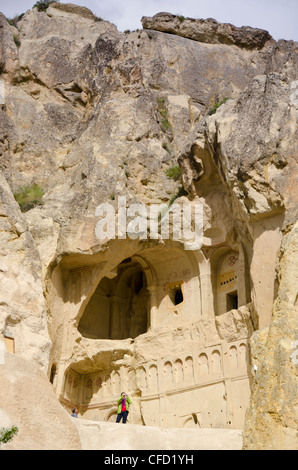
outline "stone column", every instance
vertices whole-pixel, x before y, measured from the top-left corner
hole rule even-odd
[[[152,330],[157,324],[157,308],[158,290],[158,286],[149,286],[147,288],[150,294],[149,314],[149,326]]]
[[[275,294],[275,273],[282,236],[279,226],[281,216],[277,216],[254,223],[254,239],[253,254],[250,267],[250,271],[252,282],[252,300],[259,317],[259,328],[261,329],[270,325]]]
[[[215,312],[214,311],[214,283],[217,281],[212,278],[211,267],[211,263],[206,261],[200,265],[200,278],[201,294],[202,318],[210,318],[214,317]]]
[[[233,397],[233,393],[232,389],[230,369],[229,358],[229,353],[227,344],[224,342],[222,342],[222,361],[223,373],[225,389],[226,397],[225,395],[226,403],[226,419],[227,427],[234,428],[234,416]]]
[[[64,391],[65,383],[65,375],[66,365],[65,361],[60,361],[58,365],[57,364],[56,381],[55,391],[57,395],[58,396],[63,395],[65,390]]]

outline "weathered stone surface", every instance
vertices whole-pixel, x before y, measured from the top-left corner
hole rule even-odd
[[[225,340],[229,342],[239,338],[251,337],[254,331],[251,315],[249,308],[245,307],[240,307],[237,311],[232,310],[224,314],[217,316],[215,322],[220,338]]]
[[[229,103],[229,111],[225,112],[223,108],[218,110],[214,117],[209,118],[212,122],[208,123],[208,132],[211,145],[217,158],[221,155],[218,161],[222,175],[229,183],[244,206],[247,212],[252,216],[271,212],[286,204],[287,218],[292,217],[286,223],[293,223],[297,218],[297,201],[295,192],[291,190],[295,182],[297,171],[297,156],[296,151],[297,133],[294,124],[297,118],[297,102],[291,98],[297,85],[291,75],[272,73],[266,75],[258,76],[253,80],[251,85],[238,101]],[[284,185],[285,177],[284,173],[287,173],[287,185]]]
[[[62,12],[74,14],[78,15],[84,18],[88,18],[89,19],[94,20],[95,18],[91,10],[85,7],[80,6],[69,3],[63,3],[58,2],[50,4],[50,8],[54,8]]]
[[[81,441],[77,429],[71,418],[58,402],[53,389],[47,377],[33,361],[27,361],[16,355],[5,353],[5,363],[0,365],[0,397],[1,401],[0,416],[5,412],[5,419],[1,423],[1,427],[10,428],[15,425],[18,429],[18,433],[6,444],[0,444],[1,449],[10,450],[81,450]]]
[[[14,28],[9,25],[6,20],[3,14],[0,12],[0,73],[12,73],[18,66],[18,49],[16,44],[14,40],[14,36],[17,37],[19,32]]]
[[[240,430],[215,429],[184,429],[184,430],[172,428],[166,429],[161,429],[157,427],[136,425],[118,426],[120,424],[81,420],[74,421],[81,435],[82,445],[84,450],[130,450],[182,450],[242,450],[242,436]],[[186,456],[181,456],[180,462],[186,463]],[[151,464],[157,462],[157,457],[151,457]],[[170,457],[166,456],[164,459],[165,464],[169,462]],[[192,457],[190,457],[187,464],[192,463]]]
[[[165,12],[156,14],[152,17],[142,17],[142,24],[144,29],[150,29],[178,35],[184,37],[197,41],[206,43],[215,44],[222,43],[220,44],[236,45],[247,49],[262,48],[266,42],[273,38],[267,31],[247,26],[237,27],[231,24],[222,24],[213,19],[194,19],[168,13]]]
[[[14,337],[16,355],[39,363],[50,377],[57,396],[68,411],[77,405],[85,420],[114,421],[118,394],[124,388],[133,398],[134,406],[130,415],[131,424],[167,427],[243,427],[254,365],[258,366],[247,425],[251,430],[259,404],[270,436],[276,423],[270,420],[269,391],[260,406],[262,372],[271,388],[270,377],[286,375],[289,387],[281,388],[285,404],[292,401],[294,368],[285,367],[282,358],[267,362],[265,354],[272,356],[277,344],[292,344],[295,327],[290,304],[284,301],[284,285],[276,273],[281,247],[297,218],[297,78],[296,74],[297,44],[291,41],[274,42],[266,32],[217,24],[214,20],[189,20],[166,14],[157,15],[157,23],[166,18],[173,27],[172,34],[150,29],[122,35],[110,22],[99,21],[87,9],[57,2],[44,12],[28,11],[14,29],[2,18],[1,78],[5,87],[5,101],[0,111],[2,231],[0,239],[2,274],[0,337],[4,339],[7,326]],[[94,211],[101,202],[109,203],[119,214],[119,196],[125,196],[127,208],[133,203],[169,203],[175,200],[191,209],[199,202],[204,208],[203,246],[196,250],[185,250],[185,238],[167,239],[98,239],[95,231],[99,218]],[[45,189],[42,204],[22,214],[11,194],[20,187],[35,182]],[[247,431],[246,448],[269,445],[266,436]],[[288,328],[274,330],[271,321],[274,300]],[[286,434],[291,405],[284,406],[278,432]],[[171,179],[165,171],[179,165],[182,175]],[[274,397],[281,401],[279,386],[274,385]],[[20,43],[17,48],[12,35],[17,32]],[[277,447],[275,436],[270,445]],[[213,105],[226,101],[218,109]],[[292,447],[292,430],[288,438]],[[174,220],[170,228],[178,228]]]
[[[298,378],[297,374],[298,356],[298,344],[297,339],[298,323],[297,290],[298,270],[297,250],[298,236],[298,227],[297,222],[290,232],[284,238],[281,251],[281,257],[278,270],[279,284],[278,296],[274,304],[272,321],[269,327],[267,340],[263,344],[262,350],[258,359],[258,366],[252,388],[252,396],[246,419],[244,431],[244,449],[264,449],[297,450],[297,392]]]
[[[0,178],[0,243],[1,247],[0,274],[1,281],[0,286],[0,327],[3,335],[14,339],[15,353],[27,359],[37,361],[42,369],[47,373],[49,354],[51,343],[47,328],[47,309],[43,293],[42,278],[42,269],[39,255],[25,219],[21,213],[18,205],[13,197],[6,181],[1,173]]]
[[[13,83],[5,81],[6,105],[15,124],[10,121],[10,147],[3,155],[7,162],[4,174],[14,189],[29,182],[33,173],[36,181],[46,189],[44,210],[55,214],[55,220],[67,221],[67,233],[71,231],[68,213],[73,214],[75,231],[83,210],[93,215],[96,204],[103,200],[110,200],[117,194],[126,194],[128,199],[135,198],[135,184],[142,201],[168,201],[180,185],[166,177],[165,170],[175,164],[177,154],[197,127],[200,118],[212,104],[217,96],[237,96],[256,72],[263,74],[267,56],[252,51],[250,60],[239,50],[235,51],[226,45],[215,45],[212,50],[206,45],[177,37],[173,38],[157,32],[151,38],[144,32],[123,36],[110,24],[77,17],[81,27],[74,26],[73,15],[57,16],[57,9],[49,7],[45,13],[29,10],[18,24],[21,41],[19,52],[20,68],[16,71]],[[163,130],[158,102],[161,98],[165,101],[170,127]],[[17,122],[26,122],[25,126],[18,126]],[[242,68],[243,60],[247,63],[247,68]],[[9,169],[13,161],[13,176]]]

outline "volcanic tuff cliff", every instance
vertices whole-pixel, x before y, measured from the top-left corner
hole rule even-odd
[[[149,360],[153,350],[159,351],[159,358],[194,341],[201,346],[250,337],[252,363],[258,368],[251,380],[251,396],[244,426],[244,448],[295,448],[297,427],[297,312],[297,110],[298,106],[297,43],[290,41],[276,41],[265,31],[247,27],[238,28],[211,20],[195,20],[165,13],[142,19],[143,31],[119,33],[114,25],[95,17],[88,9],[69,4],[54,3],[44,12],[31,9],[12,27],[0,13],[0,71],[5,94],[0,111],[0,186],[1,190],[0,335],[14,339],[16,355],[39,364],[49,379],[53,364],[62,364],[57,390],[62,391],[62,380],[67,367],[84,376],[104,368],[105,362],[116,368],[121,363],[130,370]],[[191,308],[203,311],[198,324],[194,313],[181,334],[180,311],[170,318],[168,330],[156,320],[156,337],[153,322],[149,332],[131,342],[125,336],[120,343],[97,343],[78,333],[89,322],[79,323],[84,310],[101,278],[112,280],[124,267],[123,262],[144,251],[153,266],[164,255],[164,264],[176,266],[168,244],[162,252],[148,242],[102,243],[95,237],[96,207],[106,201],[116,208],[118,196],[126,196],[127,203],[169,203],[173,198],[189,204],[199,201],[204,204],[204,245],[196,260],[211,266],[210,295],[204,305],[204,288],[199,303]],[[229,311],[215,311],[215,323],[212,315],[214,299],[212,265],[212,252],[223,253],[227,246],[232,250],[243,250],[243,271],[246,275],[243,306]],[[13,195],[33,183],[43,190],[43,199],[21,211]],[[69,280],[83,270],[90,273],[91,293],[82,280],[80,300],[71,300],[76,293]],[[182,177],[170,178],[167,171],[179,165]],[[133,390],[138,398],[140,388],[137,376]],[[146,421],[145,403],[140,406],[140,415]],[[150,292],[163,296],[153,283]],[[74,313],[65,314],[68,303]],[[6,412],[14,416],[8,403]]]

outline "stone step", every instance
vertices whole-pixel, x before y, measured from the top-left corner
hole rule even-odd
[[[80,436],[82,446],[82,450],[242,450],[242,431],[237,429],[223,429],[201,428],[195,429],[163,428],[130,424],[102,422],[72,418],[78,429]]]

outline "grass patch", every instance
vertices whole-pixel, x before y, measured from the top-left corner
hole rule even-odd
[[[28,185],[21,188],[13,195],[15,199],[19,205],[22,212],[26,212],[31,209],[38,205],[42,205],[42,198],[44,194],[43,189],[36,184]]]
[[[168,120],[168,111],[166,105],[166,101],[164,97],[161,97],[157,99],[158,107],[158,111],[161,116],[162,120],[161,121],[161,129],[165,132],[170,129],[171,126]]]
[[[20,40],[18,36],[19,35],[13,35],[13,37],[15,45],[19,48],[21,44]]]
[[[178,165],[173,167],[172,167],[166,170],[166,174],[167,176],[175,181],[178,181],[180,179],[181,175],[181,170],[179,166]]]
[[[211,109],[209,110],[207,114],[210,115],[211,115],[215,114],[217,110],[222,104],[226,103],[227,100],[232,99],[230,98],[226,97],[224,98],[219,102],[215,102]]]

